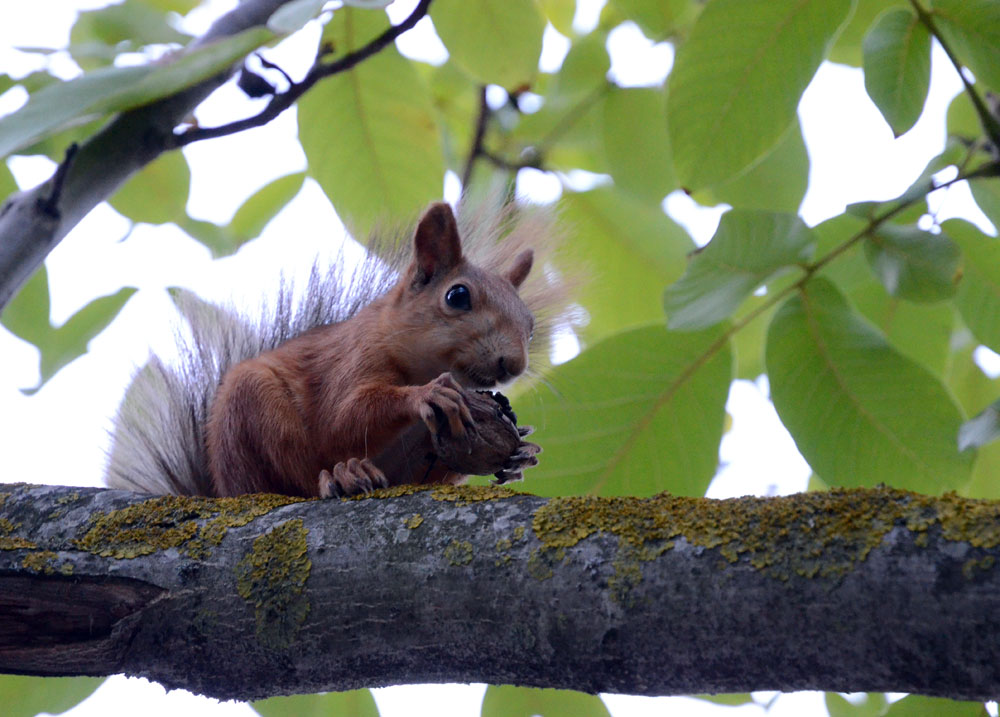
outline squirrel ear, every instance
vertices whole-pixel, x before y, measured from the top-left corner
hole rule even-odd
[[[431,204],[419,221],[414,237],[413,283],[423,285],[429,283],[435,276],[450,270],[462,261],[462,249],[456,221],[450,206],[445,202]]]
[[[515,288],[519,288],[528,275],[532,266],[533,260],[533,250],[527,249],[517,255],[512,266],[507,272],[506,277]]]

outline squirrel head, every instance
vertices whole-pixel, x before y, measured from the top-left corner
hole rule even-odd
[[[404,339],[393,344],[403,355],[396,357],[399,363],[412,369],[411,381],[415,384],[426,383],[447,370],[466,388],[489,388],[508,382],[525,371],[528,360],[528,347],[534,328],[534,316],[518,295],[518,289],[530,273],[533,260],[532,249],[521,251],[501,274],[474,265],[465,258],[455,218],[448,203],[435,203],[428,208],[418,223],[413,240],[413,258],[394,291],[392,319],[398,324],[396,336]]]

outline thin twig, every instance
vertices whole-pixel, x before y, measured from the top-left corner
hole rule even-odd
[[[39,211],[52,218],[57,220],[61,217],[58,208],[58,203],[61,196],[66,176],[79,148],[77,143],[73,142],[66,149],[63,161],[59,164],[52,178],[52,186],[49,195],[38,199],[36,205]]]
[[[717,340],[707,347],[683,373],[683,377],[689,376],[712,357],[727,344],[728,340],[755,319],[796,291],[800,290],[818,271],[869,235],[881,225],[930,194],[962,181],[993,176],[1000,174],[1000,161],[982,166],[968,174],[960,175],[937,186],[931,179],[931,185],[926,192],[918,196],[910,197],[877,216],[870,219],[867,225],[852,236],[842,244],[818,260],[802,267],[804,273],[798,280],[772,295],[757,307],[730,325]]]
[[[463,192],[467,190],[470,183],[475,161],[484,151],[483,143],[489,117],[491,113],[487,99],[487,88],[484,84],[480,89],[479,97],[480,103],[473,140],[463,172],[461,180]]]
[[[275,95],[261,112],[254,116],[215,127],[207,128],[193,128],[174,135],[170,146],[175,149],[198,141],[225,136],[267,124],[293,105],[295,101],[321,79],[349,70],[360,62],[377,53],[393,42],[396,38],[416,25],[427,13],[432,0],[421,0],[413,11],[403,22],[389,28],[366,45],[329,64],[324,64],[319,61],[315,63],[301,82],[292,84],[285,92]]]
[[[1000,146],[1000,125],[965,74],[963,66],[939,30],[931,14],[915,0],[909,1],[920,21],[941,46],[957,72],[974,106],[984,130],[996,148]]]

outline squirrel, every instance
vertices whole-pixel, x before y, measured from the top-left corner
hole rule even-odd
[[[314,265],[304,296],[297,303],[291,288],[283,281],[276,300],[257,322],[183,292],[175,301],[191,329],[191,339],[180,340],[180,364],[172,367],[154,355],[135,377],[115,418],[106,482],[110,487],[150,493],[221,497],[267,492],[306,497],[345,497],[400,483],[462,483],[464,466],[484,463],[461,459],[478,444],[498,444],[469,407],[481,412],[476,391],[503,385],[527,371],[530,342],[549,337],[550,320],[565,294],[557,278],[538,272],[528,281],[536,256],[554,247],[551,217],[542,211],[484,210],[460,226],[448,203],[433,203],[416,223],[410,257],[400,250],[371,251],[352,274],[338,261],[325,275]],[[490,467],[465,470],[496,472],[498,482],[521,479],[523,470],[538,463],[539,446],[522,440],[532,429],[518,426]],[[497,397],[508,417],[514,419],[505,398]],[[461,456],[451,461],[438,460],[443,455]]]

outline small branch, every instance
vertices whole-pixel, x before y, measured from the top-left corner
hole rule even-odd
[[[60,216],[58,208],[58,203],[61,196],[66,176],[79,148],[78,143],[72,142],[66,150],[63,160],[58,167],[52,179],[52,184],[50,194],[37,200],[36,205],[41,212],[54,219],[58,220]]]
[[[995,147],[1000,147],[1000,124],[991,112],[965,75],[965,69],[939,30],[931,13],[921,6],[918,0],[908,0],[921,22],[941,46],[957,72],[973,104],[985,132]]]
[[[291,84],[285,92],[275,95],[258,115],[211,128],[193,128],[174,135],[170,141],[171,148],[183,147],[194,142],[230,135],[267,124],[290,107],[315,84],[321,79],[349,70],[360,62],[377,53],[393,42],[402,34],[415,26],[427,13],[432,0],[421,0],[411,14],[402,22],[389,28],[366,45],[329,64],[323,64],[318,59],[301,82]]]
[[[461,181],[463,192],[467,190],[470,183],[475,160],[481,156],[484,150],[483,142],[489,117],[491,113],[487,99],[487,88],[484,84],[480,87],[479,100],[479,109],[472,143],[462,175]]]
[[[731,337],[737,333],[758,317],[796,291],[800,290],[818,271],[872,233],[879,226],[935,191],[945,189],[958,182],[1000,175],[1000,162],[992,162],[966,174],[961,174],[950,180],[937,185],[931,180],[928,190],[905,199],[876,217],[871,218],[866,226],[826,255],[813,263],[802,266],[803,276],[780,291],[773,294],[756,308],[729,326],[718,339],[706,348],[682,373],[676,381],[682,382],[726,345]]]
[[[225,72],[173,95],[117,115],[95,134],[81,143],[71,162],[64,161],[50,179],[34,188],[12,195],[0,208],[0,310],[5,305],[67,233],[95,206],[112,195],[131,176],[149,164],[165,150],[176,126],[215,89],[229,78]],[[218,19],[204,35],[190,44],[193,49],[218,38],[235,34],[264,24],[273,12],[289,0],[243,0],[238,6]],[[39,211],[39,207],[54,208],[58,204],[57,218],[49,211]]]

